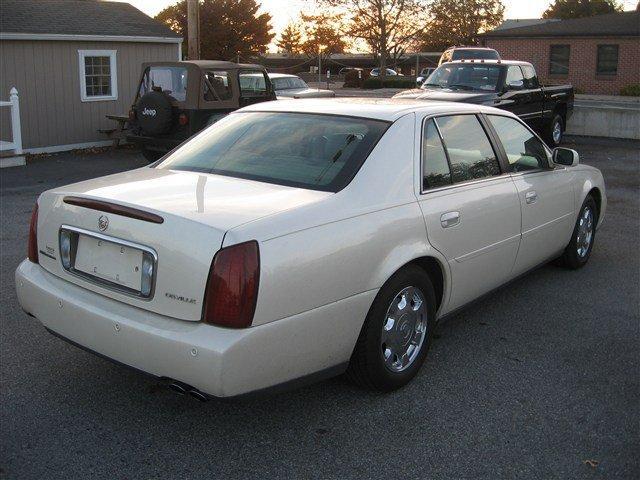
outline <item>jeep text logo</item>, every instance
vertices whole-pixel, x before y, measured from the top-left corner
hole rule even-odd
[[[152,116],[152,117],[156,115],[156,110],[154,109],[144,108],[142,114],[148,116]]]

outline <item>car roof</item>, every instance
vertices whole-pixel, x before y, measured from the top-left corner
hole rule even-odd
[[[297,76],[298,75],[279,73],[268,73],[269,78],[301,78]]]
[[[170,61],[146,62],[142,65],[146,66],[177,66],[194,65],[201,69],[255,69],[264,70],[263,66],[255,64],[239,64],[234,62],[214,60],[189,60],[185,61],[178,61],[172,62]]]
[[[452,46],[448,48],[444,51],[449,50],[466,49],[469,50],[491,50],[495,51],[495,49],[488,47],[468,46]]]
[[[441,65],[441,66],[449,64],[486,64],[503,65],[507,65],[532,66],[532,64],[528,62],[523,61],[509,60],[485,59],[463,59],[459,60],[455,60],[446,62]]]
[[[427,114],[462,113],[472,113],[479,112],[508,114],[508,112],[491,107],[464,103],[431,101],[409,99],[355,98],[342,97],[331,99],[299,99],[293,102],[277,101],[263,102],[244,107],[238,111],[304,113],[349,116],[380,120],[392,122],[410,113],[419,112]]]

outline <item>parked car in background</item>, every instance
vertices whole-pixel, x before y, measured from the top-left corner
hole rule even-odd
[[[348,72],[353,71],[363,71],[363,69],[362,68],[352,67],[343,67],[338,71],[338,75],[346,75]]]
[[[486,47],[469,47],[460,46],[456,47],[450,47],[445,50],[441,56],[438,65],[447,62],[458,60],[500,60],[500,55],[496,50]]]
[[[561,148],[551,151],[515,114],[480,105],[364,99],[265,102],[231,113],[172,152],[156,165],[49,190],[40,195],[31,218],[27,258],[18,266],[15,279],[20,306],[53,333],[104,356],[172,382],[174,389],[198,397],[239,395],[284,384],[347,372],[353,380],[374,390],[389,391],[409,383],[424,362],[438,320],[540,264],[556,258],[570,269],[584,266],[589,259],[607,204],[602,173],[593,167],[579,164],[577,152]]]
[[[416,79],[416,83],[419,88],[425,80],[435,71],[436,67],[426,67],[428,68],[423,68],[418,75]]]
[[[312,88],[302,79],[295,75],[275,73],[269,73],[269,78],[271,81],[277,97],[280,98],[330,98],[335,97],[335,91],[324,89]]]
[[[140,147],[145,158],[150,161],[156,160],[191,136],[225,116],[232,111],[250,104],[277,99],[264,66],[249,64],[239,64],[221,61],[200,60],[198,61],[164,62],[151,62],[143,64],[141,78],[129,116],[129,128],[126,139]]]
[[[550,146],[555,147],[561,143],[567,122],[573,112],[574,90],[571,85],[541,86],[534,68],[530,63],[517,61],[486,61],[462,60],[443,64],[430,75],[420,88],[399,93],[393,98],[464,102],[492,106],[513,112],[521,118],[535,130],[542,135]]]
[[[393,69],[387,68],[386,71],[386,76],[403,76],[402,74],[397,72]],[[380,76],[380,68],[375,68],[370,71],[370,75],[375,77]]]

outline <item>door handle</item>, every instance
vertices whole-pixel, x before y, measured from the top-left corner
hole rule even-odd
[[[527,204],[532,204],[536,202],[538,198],[537,193],[534,191],[530,191],[526,193],[525,198]]]
[[[442,228],[446,228],[454,226],[460,223],[460,213],[456,211],[452,212],[448,212],[441,215],[441,224]]]

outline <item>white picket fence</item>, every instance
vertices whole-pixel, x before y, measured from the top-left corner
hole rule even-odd
[[[17,89],[14,87],[10,89],[9,101],[0,101],[0,107],[11,107],[11,118],[12,142],[0,140],[0,151],[13,150],[17,156],[23,154],[22,145],[21,126],[20,121],[19,98]]]

